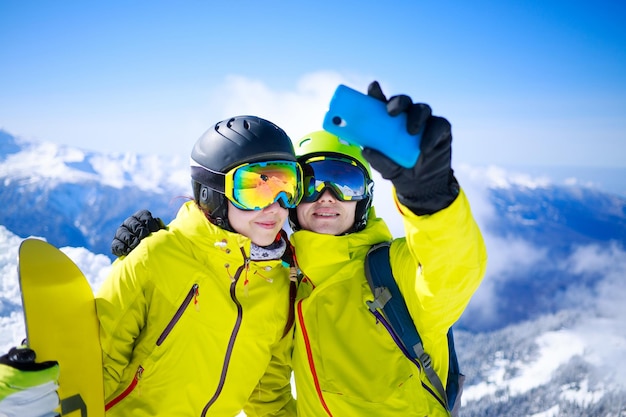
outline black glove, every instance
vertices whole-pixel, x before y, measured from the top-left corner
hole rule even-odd
[[[44,417],[59,416],[54,410],[59,406],[59,397],[57,393],[59,374],[59,364],[55,361],[35,362],[36,355],[34,351],[25,347],[11,348],[7,354],[0,356],[0,415],[10,417]]]
[[[414,135],[422,132],[419,157],[415,165],[411,168],[404,168],[376,150],[369,148],[364,148],[362,153],[364,158],[386,179],[390,180],[394,185],[399,202],[418,215],[432,214],[450,205],[459,194],[459,185],[453,174],[451,166],[451,125],[446,119],[432,115],[430,106],[422,103],[413,103],[410,97],[403,95],[396,95],[387,100],[378,82],[374,81],[368,87],[368,95],[386,103],[388,115],[396,116],[404,111],[407,115],[407,130],[409,134]]]
[[[118,257],[127,255],[139,244],[142,239],[146,237],[151,233],[166,227],[160,218],[154,218],[149,210],[141,210],[124,220],[121,226],[117,229],[113,240],[111,246],[112,253]]]

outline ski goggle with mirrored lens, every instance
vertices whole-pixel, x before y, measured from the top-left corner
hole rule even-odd
[[[327,188],[331,190],[335,197],[342,201],[357,201],[362,200],[371,196],[371,186],[373,183],[368,177],[367,172],[355,162],[349,159],[322,156],[309,159],[303,163],[304,177],[304,195],[302,201],[308,203],[317,201]]]
[[[236,167],[225,174],[225,196],[238,208],[244,210],[260,210],[269,206],[277,201],[284,208],[295,208],[302,196],[302,170],[297,162],[289,161],[270,161],[264,162],[247,163]]]

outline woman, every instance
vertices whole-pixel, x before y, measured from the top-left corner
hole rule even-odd
[[[269,121],[254,116],[238,116],[215,124],[196,143],[191,154],[191,172],[194,200],[185,203],[169,226],[145,238],[133,252],[113,264],[111,272],[96,295],[103,360],[106,416],[235,416],[243,409],[248,416],[295,416],[295,403],[290,385],[293,309],[296,287],[295,269],[290,244],[282,228],[289,212],[300,201],[302,173],[296,160],[292,143],[284,131]],[[43,405],[28,415],[46,415]],[[48,371],[44,376],[52,381],[58,373]],[[1,368],[16,371],[14,361]],[[0,389],[0,404],[5,396]],[[46,381],[34,381],[33,386]]]
[[[196,143],[191,154],[191,171],[194,201],[185,204],[167,228],[146,238],[137,249],[114,265],[111,273],[98,292],[96,302],[101,327],[107,416],[220,416],[237,415],[243,408],[249,416],[262,415],[283,416],[296,414],[290,386],[290,360],[291,336],[285,337],[292,322],[290,287],[295,291],[295,281],[290,281],[290,267],[293,263],[288,241],[282,229],[290,208],[295,207],[301,196],[301,174],[290,139],[283,130],[265,119],[249,116],[240,116],[219,122],[207,131]]]

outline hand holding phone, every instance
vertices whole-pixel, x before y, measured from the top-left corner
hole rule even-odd
[[[406,114],[402,113],[394,117],[388,115],[385,103],[344,85],[339,85],[336,90],[331,100],[323,122],[323,128],[327,131],[354,144],[374,149],[382,153],[403,167],[408,168],[415,166],[420,153],[420,145],[421,133],[417,135],[410,135],[406,129]]]

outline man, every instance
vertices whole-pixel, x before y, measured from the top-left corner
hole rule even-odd
[[[483,277],[486,265],[486,251],[481,234],[472,216],[467,199],[460,189],[451,169],[451,126],[445,119],[431,116],[429,106],[414,103],[406,96],[396,96],[387,101],[377,83],[372,83],[367,94],[386,102],[390,115],[406,112],[409,133],[414,134],[423,129],[420,157],[414,167],[405,169],[373,149],[364,149],[361,156],[358,149],[325,132],[317,132],[296,143],[296,154],[304,170],[305,196],[297,208],[289,210],[293,232],[291,239],[302,275],[296,302],[296,324],[293,358],[299,416],[448,416],[434,389],[419,370],[405,357],[382,326],[369,311],[365,303],[372,295],[364,274],[364,258],[371,246],[392,239],[388,228],[370,207],[372,196],[371,178],[367,161],[394,185],[394,200],[405,224],[405,237],[393,240],[390,251],[392,269],[436,372],[445,387],[448,361],[447,330],[457,321]]]

